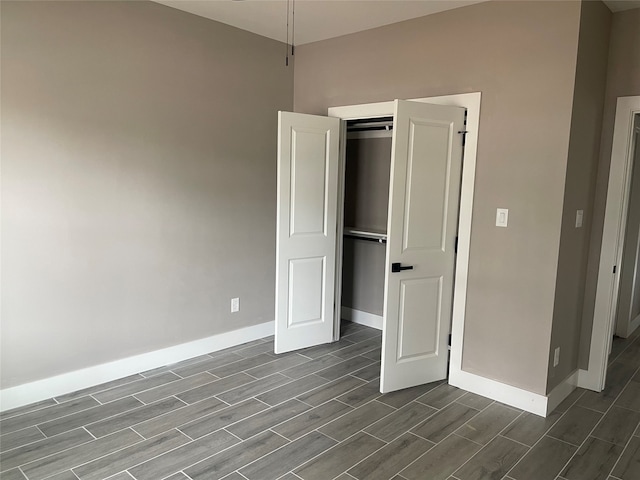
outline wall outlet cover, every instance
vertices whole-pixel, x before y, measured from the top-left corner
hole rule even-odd
[[[239,298],[236,297],[231,299],[231,312],[234,313],[239,311]]]
[[[508,218],[509,210],[504,208],[498,208],[496,214],[496,226],[501,227],[507,227],[508,225]]]

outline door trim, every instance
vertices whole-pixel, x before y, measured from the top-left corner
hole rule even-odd
[[[462,358],[468,275],[468,270],[476,165],[477,149],[480,114],[481,92],[468,93],[415,99],[408,100],[419,102],[463,107],[467,109],[466,141],[463,150],[463,170],[459,209],[458,236],[458,248],[454,278],[453,307],[451,331],[452,338],[449,379],[449,383],[453,383],[462,373]],[[328,115],[346,120],[390,116],[394,114],[394,101],[357,105],[334,107],[328,108]],[[342,237],[342,226],[338,225],[338,240]],[[337,332],[339,332],[339,315],[336,315]],[[339,297],[336,297],[336,304],[339,309]]]
[[[621,266],[622,247],[626,226],[626,215],[628,207],[632,163],[630,147],[633,128],[634,116],[640,112],[640,96],[618,97],[616,110],[607,195],[595,300],[588,369],[580,371],[578,386],[600,392],[605,385],[609,348],[614,329],[615,312],[619,286],[619,267],[616,275],[613,275],[613,265]]]

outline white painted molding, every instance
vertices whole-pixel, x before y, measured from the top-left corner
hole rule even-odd
[[[577,387],[595,391],[600,391],[600,384],[598,379],[594,376],[589,374],[589,371],[584,369],[578,369]]]
[[[459,370],[455,372],[451,371],[449,377],[449,384],[468,391],[526,411],[544,417],[546,417],[549,400],[547,396],[538,394],[477,375],[464,371]]]
[[[566,378],[546,396],[538,394],[464,371],[450,372],[449,383],[454,386],[495,400],[540,416],[545,417],[576,389],[578,383],[579,371],[575,371]]]
[[[22,385],[5,389],[0,391],[0,411],[11,409],[100,384],[191,358],[238,345],[274,334],[274,321],[264,323],[239,329],[198,340],[115,361],[67,373]]]
[[[640,328],[640,314],[634,318],[631,322],[629,328],[628,333],[629,337],[639,326]]]
[[[451,331],[451,349],[449,369],[450,382],[453,377],[464,377],[462,367],[462,358],[464,347],[464,331],[466,315],[466,307],[470,245],[476,167],[477,149],[480,121],[481,93],[476,93],[461,95],[454,99],[456,105],[465,106],[467,110],[466,140],[465,144],[458,233],[458,250],[456,264]],[[489,389],[487,397],[499,400],[491,395]]]
[[[357,324],[363,325],[381,330],[383,329],[383,317],[380,315],[376,315],[371,313],[342,306],[341,312],[342,314],[342,318]]]
[[[394,101],[388,101],[386,102],[381,102],[357,105],[339,106],[328,108],[328,116],[337,117],[343,120],[361,119],[385,116],[393,116],[394,108]]]
[[[566,378],[548,394],[547,415],[553,411],[556,407],[576,389],[579,375],[579,371],[577,370]]]
[[[588,368],[585,372],[579,375],[580,385],[599,392],[604,388],[610,343],[612,338],[619,282],[620,267],[615,275],[613,272],[613,265],[621,266],[622,248],[629,195],[632,162],[631,153],[631,143],[634,115],[640,112],[640,96],[618,98],[616,110],[612,151],[600,256]]]

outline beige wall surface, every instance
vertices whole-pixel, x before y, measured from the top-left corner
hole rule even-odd
[[[640,95],[640,9],[626,11],[614,13],[612,17],[608,67],[600,151],[589,249],[589,255],[579,356],[580,360],[580,368],[587,368],[588,364],[595,298],[607,192],[616,103],[619,96]]]
[[[579,2],[488,2],[303,46],[297,48],[294,89],[294,109],[299,112],[325,114],[329,106],[482,91],[482,99],[468,285],[463,361],[463,370],[542,394],[546,392],[548,360],[573,94],[580,13]],[[496,207],[509,208],[509,228],[495,228]]]
[[[565,188],[563,213],[550,350],[549,357],[547,393],[578,368],[578,361],[584,292],[590,233],[590,221],[597,170],[607,69],[608,47],[610,32],[611,12],[602,2],[582,2],[575,83]],[[576,215],[578,209],[584,212],[583,226],[576,229]],[[555,348],[560,348],[559,364],[554,368],[553,361]]]
[[[293,72],[284,67],[282,43],[150,2],[2,2],[1,6],[2,238],[2,388],[272,320],[274,309],[276,125],[278,109],[292,109]],[[230,315],[230,297],[241,297],[241,311]]]

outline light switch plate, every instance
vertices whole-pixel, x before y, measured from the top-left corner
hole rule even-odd
[[[583,220],[584,212],[583,210],[577,210],[576,215],[576,222],[575,224],[576,228],[581,228],[583,224]]]
[[[508,213],[509,213],[508,209],[500,208],[497,209],[496,218],[496,226],[501,227],[507,227],[508,225]]]

